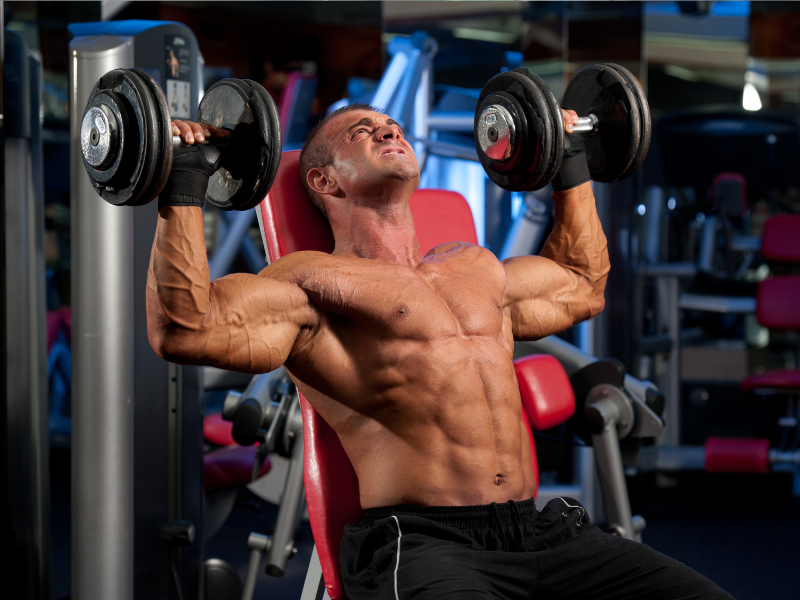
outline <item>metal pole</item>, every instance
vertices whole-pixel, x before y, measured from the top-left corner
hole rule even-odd
[[[622,460],[616,428],[617,424],[617,408],[611,400],[603,400],[592,405],[606,417],[606,423],[602,431],[598,434],[592,435],[592,444],[596,457],[596,463],[603,494],[604,503],[609,530],[616,535],[641,542],[641,536],[634,530],[626,482],[622,465]]]
[[[28,281],[30,302],[31,368],[32,377],[31,400],[31,439],[33,452],[34,516],[34,537],[38,555],[38,591],[41,598],[50,598],[50,497],[49,474],[49,432],[48,415],[46,297],[44,244],[44,176],[42,134],[41,92],[43,83],[41,61],[29,55],[31,94],[31,141],[30,194],[28,204],[28,218],[29,272]]]
[[[293,538],[295,529],[298,521],[301,505],[305,497],[303,475],[303,457],[304,443],[302,435],[296,435],[292,450],[292,456],[277,519],[271,547],[269,551],[266,569],[267,573],[276,576],[282,576],[285,570],[286,562],[295,553]]]
[[[73,374],[72,407],[72,598],[79,600],[133,600],[133,343],[133,209],[108,205],[92,190],[79,154],[78,136],[81,116],[92,86],[108,70],[133,66],[133,40],[129,36],[76,37],[70,44],[70,64],[71,204],[72,269],[71,282]]]

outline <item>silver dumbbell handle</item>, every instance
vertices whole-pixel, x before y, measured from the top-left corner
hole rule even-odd
[[[573,133],[586,133],[597,132],[599,120],[595,115],[589,115],[584,117],[579,117],[578,123],[573,125]]]
[[[184,147],[192,145],[203,144],[207,144],[212,142],[209,138],[205,138],[203,142],[199,142],[195,141],[194,144],[188,144],[182,140],[180,136],[172,135],[172,147]]]

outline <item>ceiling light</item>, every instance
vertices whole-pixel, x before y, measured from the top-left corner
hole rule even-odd
[[[758,91],[753,83],[747,82],[744,86],[742,100],[742,104],[744,109],[752,111],[756,111],[762,109],[762,103]]]

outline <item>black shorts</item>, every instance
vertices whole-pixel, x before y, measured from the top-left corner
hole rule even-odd
[[[505,599],[566,599],[617,600],[639,598],[648,600],[733,599],[729,594],[688,567],[644,545],[605,533],[591,524],[584,508],[576,501],[568,498],[550,500],[540,513],[532,500],[480,506],[452,507],[400,506],[367,510],[361,524],[346,526],[340,554],[341,569],[348,600]]]

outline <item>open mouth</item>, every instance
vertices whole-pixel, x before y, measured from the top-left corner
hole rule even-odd
[[[382,150],[379,154],[379,156],[384,156],[393,154],[397,154],[406,155],[404,149],[397,147],[389,147]]]

